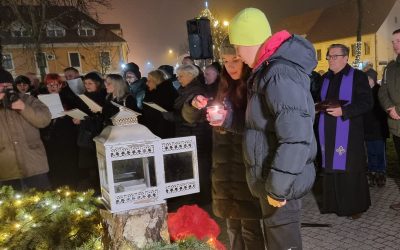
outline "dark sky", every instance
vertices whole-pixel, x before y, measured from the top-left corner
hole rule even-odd
[[[147,73],[150,69],[146,62],[150,62],[155,68],[162,64],[176,64],[180,48],[187,42],[186,21],[199,15],[204,6],[205,1],[199,0],[111,0],[112,9],[99,9],[98,13],[101,23],[120,23],[123,29],[124,37],[128,44],[130,50],[129,57],[129,61],[133,61],[140,66],[142,73]],[[208,0],[209,8],[213,14],[221,20],[229,20],[240,10],[247,7],[257,7],[264,11],[271,23],[276,22],[287,16],[295,15],[308,10],[319,8],[331,5],[342,0],[246,0]],[[170,49],[174,50],[172,54],[167,53]]]

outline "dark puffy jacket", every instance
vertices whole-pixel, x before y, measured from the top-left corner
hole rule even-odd
[[[314,104],[310,91],[310,73],[316,65],[315,51],[311,43],[299,36],[293,35],[284,42],[280,46],[270,57],[254,70],[249,82],[248,99],[244,139],[244,159],[247,166],[246,176],[251,192],[259,198],[264,198],[268,195],[278,200],[285,200],[297,199],[305,195],[312,187],[315,176],[315,171],[313,161],[317,151],[317,146],[313,131],[313,124],[315,115]]]

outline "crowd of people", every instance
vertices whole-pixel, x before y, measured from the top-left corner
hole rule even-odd
[[[95,71],[81,76],[75,68],[66,68],[62,74],[54,73],[47,74],[42,84],[32,72],[13,78],[10,73],[2,69],[0,73],[0,140],[0,185],[13,185],[17,189],[32,188],[47,189],[67,185],[80,190],[91,188],[100,191],[95,146],[93,140],[110,122],[119,109],[114,102],[142,114],[138,120],[160,138],[169,138],[194,135],[197,141],[200,193],[183,198],[174,198],[170,204],[174,208],[184,204],[195,203],[203,205],[212,202],[213,214],[226,220],[231,249],[301,249],[300,219],[301,199],[313,186],[317,173],[322,179],[322,196],[321,213],[333,213],[353,219],[359,218],[371,205],[369,187],[384,187],[386,182],[386,140],[391,132],[397,153],[400,158],[400,96],[399,92],[400,66],[400,29],[393,32],[393,47],[398,58],[387,66],[381,85],[377,82],[377,74],[370,63],[360,71],[349,64],[349,48],[342,44],[332,44],[325,55],[330,68],[322,76],[313,71],[317,64],[315,51],[311,43],[301,36],[293,35],[284,30],[273,34],[264,13],[254,8],[247,8],[238,13],[230,24],[229,36],[224,39],[220,49],[221,63],[215,62],[201,70],[190,57],[185,57],[175,73],[171,65],[163,65],[142,77],[139,66],[134,63],[128,63],[121,74],[109,74],[104,78]],[[64,110],[79,109],[88,114],[83,121],[63,116],[52,119],[49,110],[36,96],[50,93],[59,94]],[[93,112],[79,97],[82,93],[102,107],[101,112]],[[148,106],[148,102],[157,104],[167,112],[160,112]],[[216,111],[206,108],[215,105],[224,107]],[[400,204],[392,204],[391,208],[400,210]]]

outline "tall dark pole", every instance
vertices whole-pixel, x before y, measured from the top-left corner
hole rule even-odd
[[[361,42],[362,35],[362,27],[363,13],[363,9],[362,0],[357,0],[358,19],[357,26],[357,35],[356,33],[357,38],[355,56],[355,60],[353,64],[356,67],[358,67],[360,62],[361,62],[361,57],[362,41]]]
[[[2,38],[0,35],[0,68],[4,67],[2,66],[3,64],[3,57],[2,50],[3,52],[2,42]]]

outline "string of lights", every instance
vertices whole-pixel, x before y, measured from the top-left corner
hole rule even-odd
[[[103,249],[101,242],[101,238],[103,231],[98,208],[100,202],[98,198],[93,197],[93,191],[83,192],[72,191],[66,187],[60,188],[55,191],[39,192],[32,190],[26,192],[22,194],[17,192],[8,186],[3,186],[0,190],[0,246],[4,249],[26,249],[35,248],[39,246],[43,249],[56,249],[61,246],[66,249]]]

